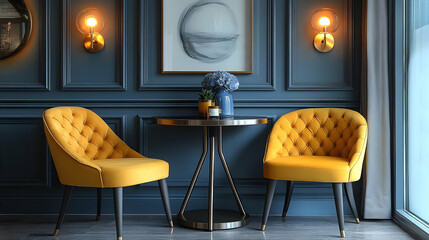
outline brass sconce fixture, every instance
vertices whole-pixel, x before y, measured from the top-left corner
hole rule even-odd
[[[86,35],[84,39],[84,46],[86,50],[92,53],[98,52],[103,49],[105,44],[103,36],[99,33],[104,29],[104,23],[105,23],[103,15],[96,9],[92,8],[89,8],[82,11],[77,15],[76,20],[77,29],[82,33]]]
[[[320,52],[327,52],[331,50],[334,46],[334,38],[331,33],[335,32],[339,26],[338,18],[335,12],[330,9],[325,8],[317,11],[313,13],[311,21],[312,26],[313,30],[318,33],[314,39],[314,47]]]

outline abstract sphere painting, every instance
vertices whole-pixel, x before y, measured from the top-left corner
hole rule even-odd
[[[236,17],[233,11],[224,3],[217,1],[199,1],[194,4],[183,13],[180,24],[180,34],[184,49],[189,57],[205,62],[219,62],[231,56],[236,48],[237,39],[239,36]]]
[[[202,73],[220,70],[238,73],[252,73],[252,56],[253,0],[163,0],[162,5],[162,50],[163,54],[162,65],[162,73],[183,73],[187,72]]]

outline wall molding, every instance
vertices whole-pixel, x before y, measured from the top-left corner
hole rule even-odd
[[[138,131],[137,135],[138,143],[138,152],[144,156],[147,156],[148,154],[148,150],[147,152],[148,146],[147,142],[148,136],[148,125],[153,123],[153,117],[151,116],[141,116],[139,115],[137,116],[138,120]]]
[[[10,83],[6,83],[0,82],[0,91],[50,91],[50,49],[51,45],[50,38],[50,10],[51,0],[44,0],[40,2],[39,18],[34,20],[34,14],[32,21],[36,21],[40,20],[39,52],[40,60],[41,64],[39,72],[39,83]]]
[[[35,100],[31,99],[0,99],[0,108],[49,108],[59,106],[66,104],[71,105],[76,105],[84,107],[103,108],[185,108],[187,107],[192,108],[197,107],[197,101],[194,99],[116,99],[118,100],[110,99],[39,99]],[[233,101],[236,108],[304,108],[327,107],[359,108],[360,104],[359,100],[347,99],[237,99]]]
[[[40,139],[43,143],[44,147],[42,159],[43,159],[42,163],[44,172],[42,174],[44,175],[43,179],[27,179],[11,180],[13,179],[7,180],[0,180],[0,187],[44,187],[49,188],[51,185],[51,157],[46,139],[46,138]],[[41,115],[0,115],[0,125],[3,124],[39,124],[41,129],[43,129],[43,123]]]
[[[125,143],[126,141],[126,115],[106,115],[100,114],[100,117],[108,124],[115,124],[117,132],[115,132]]]
[[[115,0],[116,2],[115,14],[117,17],[115,27],[116,28],[115,33],[116,38],[115,41],[115,83],[111,84],[86,84],[78,83],[80,84],[73,83],[71,73],[71,28],[74,27],[74,19],[71,19],[70,13],[72,0],[62,0],[62,79],[61,90],[84,91],[125,91],[127,87],[126,85],[127,75],[127,67],[126,38],[127,34],[126,29],[126,19],[127,15],[126,8],[126,0]]]
[[[148,44],[147,37],[149,36],[148,32],[148,13],[149,9],[148,4],[148,0],[139,1],[139,20],[140,24],[139,33],[139,83],[138,90],[142,91],[146,90],[157,91],[161,90],[166,91],[201,90],[201,84],[163,84],[152,82],[148,75],[149,64],[148,57]],[[267,53],[267,70],[266,81],[261,84],[251,84],[241,83],[240,90],[265,91],[275,91],[275,67],[276,47],[275,38],[276,40],[275,21],[275,17],[276,0],[267,0]],[[164,77],[175,76],[172,74],[163,74]],[[257,33],[257,32],[253,29],[253,39]],[[254,69],[252,73],[256,73]],[[255,43],[252,47],[255,48]],[[256,65],[254,63],[253,69]],[[255,24],[253,26],[255,29]],[[254,49],[253,52],[255,54]]]
[[[309,91],[307,90],[315,91],[350,91],[354,90],[355,83],[356,81],[353,72],[354,71],[353,66],[354,59],[353,55],[353,27],[352,4],[351,0],[344,1],[344,8],[343,10],[345,18],[347,19],[346,24],[346,53],[344,57],[344,62],[347,63],[346,69],[342,83],[335,84],[327,82],[319,82],[299,84],[295,76],[294,71],[295,45],[294,36],[295,38],[295,17],[296,15],[295,0],[290,0],[288,4],[288,25],[289,29],[288,34],[288,64],[287,62],[288,70],[288,77],[286,91]]]

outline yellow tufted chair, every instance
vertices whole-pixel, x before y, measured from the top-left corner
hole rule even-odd
[[[123,187],[135,185],[158,180],[164,207],[171,228],[173,225],[170,210],[166,180],[169,174],[169,164],[162,160],[148,158],[141,155],[126,145],[108,126],[98,115],[87,109],[79,107],[56,107],[45,111],[43,115],[44,129],[60,182],[66,186],[58,220],[54,235],[57,235],[64,219],[71,196],[73,186],[88,187],[97,187],[97,219],[100,219],[102,188],[113,188],[117,235],[117,239],[122,239],[122,203]]]
[[[348,200],[357,223],[360,223],[353,195],[352,182],[360,180],[367,141],[367,123],[364,117],[357,112],[351,110],[334,108],[316,108],[299,110],[284,115],[277,120],[268,139],[263,165],[264,178],[269,178],[261,229],[265,229],[277,180],[286,180],[286,197],[282,216],[285,217],[290,203],[293,189],[294,181],[328,182],[333,185],[339,227],[341,236],[345,237],[343,210],[342,187],[344,183]]]

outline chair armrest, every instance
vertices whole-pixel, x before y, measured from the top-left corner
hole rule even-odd
[[[77,156],[75,156],[62,147],[60,143],[59,144],[55,138],[54,138],[52,133],[51,132],[47,126],[46,128],[46,123],[44,124],[44,128],[48,142],[50,149],[51,147],[51,153],[54,147],[55,150],[55,147],[53,146],[58,146],[59,149],[57,150],[62,150],[63,154],[65,154],[69,156],[70,158],[83,165],[89,167],[93,168],[99,171],[101,171],[101,168],[100,168],[96,165],[85,159]],[[53,156],[55,155],[53,154],[52,154]]]
[[[103,187],[101,175],[101,168],[87,160],[82,158],[78,158],[74,157],[57,142],[53,137],[50,131],[45,124],[45,131],[51,154],[53,158],[58,175],[61,183],[67,185],[75,186],[98,187]]]
[[[270,133],[266,144],[266,148],[264,158],[264,162],[277,157],[279,153],[283,156],[289,156],[288,152],[284,150],[284,146],[283,146],[288,138],[288,133],[292,127],[292,125],[288,119],[283,115],[283,116],[279,118],[272,128]]]
[[[359,129],[355,131],[361,131],[357,134],[359,135],[349,154],[349,162],[350,172],[349,181],[356,181],[360,179],[363,163],[365,155],[365,152],[367,144],[367,136],[368,132],[367,127],[366,125],[363,125],[363,129]]]

